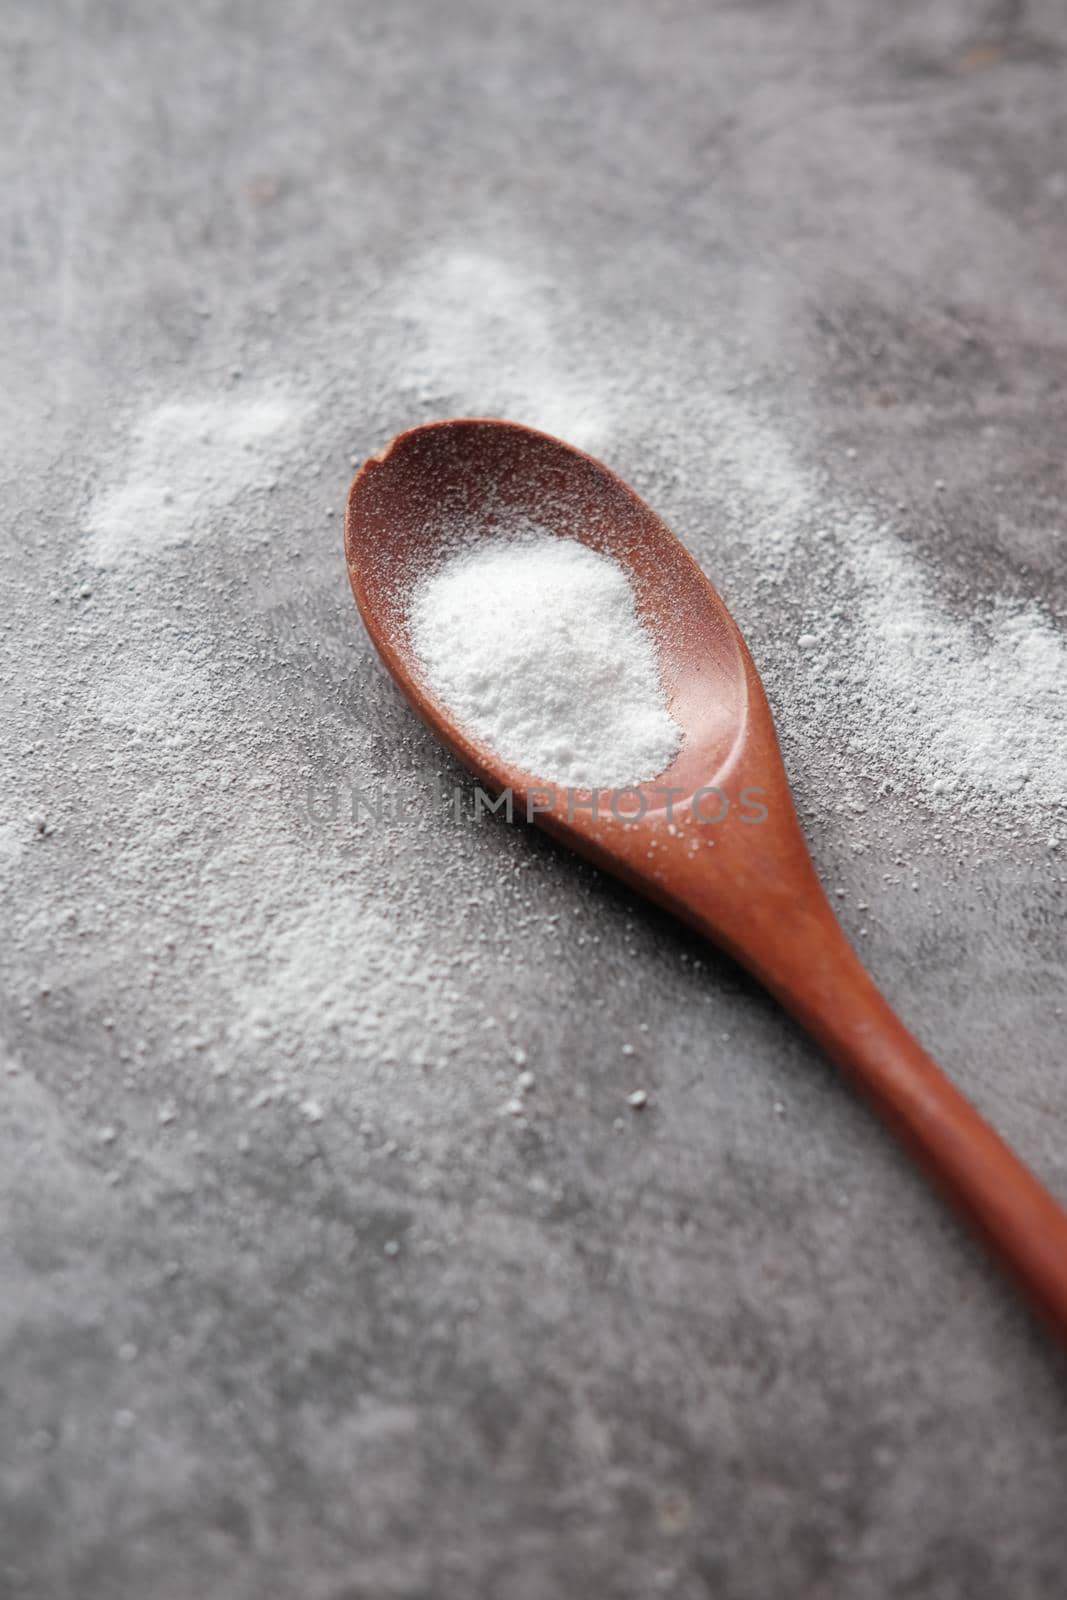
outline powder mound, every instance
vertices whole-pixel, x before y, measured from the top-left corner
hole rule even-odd
[[[682,733],[670,715],[652,637],[639,618],[631,579],[622,565],[572,540],[533,528],[516,537],[488,537],[454,556],[415,587],[409,614],[412,641],[430,689],[446,705],[463,728],[509,762],[549,784],[586,789],[616,789],[653,779],[669,766],[681,745]]]

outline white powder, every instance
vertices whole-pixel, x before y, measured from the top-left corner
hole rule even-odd
[[[1036,603],[992,597],[965,615],[955,614],[935,594],[934,575],[886,524],[825,496],[820,522],[791,536],[773,529],[768,546],[777,569],[804,598],[805,631],[769,638],[757,652],[783,741],[796,751],[794,763],[824,803],[842,799],[846,787],[882,794],[886,785],[957,816],[999,813],[1043,830],[1061,809],[1067,788],[1067,639]],[[822,765],[820,754],[843,745],[850,752],[847,764]]]
[[[898,771],[912,771],[928,794],[949,794],[953,811],[988,810],[999,803],[1029,820],[1056,812],[1067,793],[1067,712],[1063,693],[1067,678],[1067,640],[1036,604],[998,599],[967,620],[954,617],[928,593],[921,565],[884,529],[863,529],[856,656],[847,677],[868,714],[857,720],[856,741]]]
[[[526,269],[489,254],[464,249],[427,253],[394,286],[391,309],[401,325],[395,362],[400,380],[423,404],[433,404],[440,413],[503,416],[558,435],[587,450],[602,446],[608,434],[609,410],[603,392],[603,366],[583,355],[581,344],[561,342],[553,325],[559,318],[553,286]]]
[[[651,635],[639,619],[631,579],[622,566],[574,541],[526,529],[517,537],[490,538],[452,558],[417,587],[409,614],[413,643],[430,685],[465,730],[488,745],[504,759],[549,783],[586,788],[620,788],[654,778],[667,768],[681,745],[681,732],[670,716]]]
[[[94,501],[89,517],[90,555],[96,565],[106,567],[128,564],[146,550],[182,544],[194,537],[218,532],[217,510],[257,485],[268,491],[275,486],[278,459],[304,408],[279,392],[251,398],[168,402],[151,411],[135,429],[126,475]]]

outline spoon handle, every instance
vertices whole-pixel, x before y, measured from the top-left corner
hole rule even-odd
[[[1061,1338],[1067,1343],[1067,1212],[918,1044],[882,996],[860,962],[819,889],[816,902],[794,907],[793,937],[778,940],[772,958],[747,963],[847,1075],[986,1242]]]

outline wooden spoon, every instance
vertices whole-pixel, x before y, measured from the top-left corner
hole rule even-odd
[[[723,601],[667,526],[609,469],[556,439],[517,425],[493,420],[455,420],[411,428],[363,466],[351,487],[346,518],[346,555],[354,595],[368,632],[399,687],[438,736],[495,796],[510,790],[512,810],[681,917],[747,967],[822,1045],[980,1233],[1063,1338],[1067,1339],[1067,1213],[924,1052],[883,999],[847,941],[817,879],[794,809],[765,693],[751,657]],[[683,746],[669,770],[638,790],[598,796],[551,789],[533,773],[517,769],[463,730],[425,682],[410,641],[406,614],[412,587],[447,552],[447,530],[462,518],[491,531],[521,516],[615,558],[633,575],[641,615],[654,633],[673,717],[684,730]]]

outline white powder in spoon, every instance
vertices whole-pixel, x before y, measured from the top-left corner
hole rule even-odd
[[[681,731],[670,715],[652,636],[639,617],[631,578],[623,566],[573,540],[530,527],[517,536],[488,538],[452,557],[415,587],[409,617],[412,641],[430,687],[464,729],[510,763],[551,784],[589,789],[613,789],[653,779],[669,766],[681,744]]]

